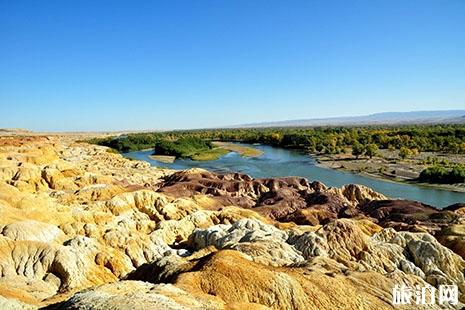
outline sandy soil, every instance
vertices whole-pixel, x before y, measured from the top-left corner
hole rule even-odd
[[[149,158],[165,163],[172,163],[174,162],[176,158],[175,156],[163,155],[149,155]]]
[[[229,151],[238,153],[242,156],[247,157],[256,157],[260,156],[264,153],[256,148],[244,146],[233,143],[227,142],[213,142],[214,145],[222,148]]]

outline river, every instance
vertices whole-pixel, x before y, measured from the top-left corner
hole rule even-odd
[[[317,180],[329,186],[340,187],[345,184],[363,184],[391,198],[400,198],[420,201],[441,208],[459,202],[465,203],[465,193],[456,192],[413,184],[405,184],[377,179],[342,171],[317,166],[315,160],[310,156],[298,151],[273,147],[265,145],[253,145],[253,147],[262,150],[264,155],[254,158],[245,158],[234,152],[229,153],[217,160],[209,161],[194,161],[186,159],[179,159],[172,163],[164,163],[148,158],[154,151],[141,151],[125,153],[124,157],[147,161],[154,166],[175,169],[186,169],[197,167],[220,173],[231,172],[239,172],[247,174],[255,178],[262,178],[292,176],[304,177],[311,181]]]

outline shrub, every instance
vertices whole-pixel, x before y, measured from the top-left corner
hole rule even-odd
[[[437,183],[444,183],[448,184],[455,183],[461,183],[465,182],[465,165],[458,165],[450,169],[443,166],[436,165],[425,169],[420,173],[419,180],[424,182]]]
[[[411,156],[413,155],[413,151],[410,149],[406,147],[401,147],[399,153],[399,157],[403,158],[401,159],[406,159],[406,158]]]
[[[465,182],[465,166],[457,166],[453,168],[450,173],[450,180],[454,182],[452,183],[461,183]]]

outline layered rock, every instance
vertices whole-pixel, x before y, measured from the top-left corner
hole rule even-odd
[[[236,222],[232,225],[217,225],[204,230],[196,229],[193,234],[192,241],[197,249],[212,245],[219,249],[233,249],[244,253],[250,256],[252,260],[268,265],[283,266],[298,264],[316,257],[327,257],[354,271],[373,271],[382,274],[386,274],[395,272],[414,275],[433,285],[458,283],[460,290],[465,291],[465,262],[461,257],[442,245],[433,237],[427,233],[397,232],[391,228],[379,230],[371,236],[366,228],[366,223],[349,220],[337,220],[325,225],[314,232],[282,231],[272,226],[264,224],[255,220],[245,219]]]
[[[357,308],[376,309],[392,308],[392,289],[396,284],[425,285],[457,284],[464,303],[463,206],[453,206],[443,211],[416,202],[392,200],[363,186],[349,185],[336,189],[300,178],[255,179],[243,174],[218,175],[199,169],[178,172],[150,167],[148,163],[128,160],[101,147],[75,142],[69,137],[37,137],[0,138],[0,308],[26,309],[49,305],[61,309],[191,309],[312,309]]]
[[[219,175],[200,169],[191,170],[178,172],[164,178],[164,182],[160,183],[159,191],[175,196],[192,196],[199,193],[211,195],[221,206],[234,205],[251,209],[273,220],[285,223],[290,222],[302,225],[315,225],[324,224],[339,218],[345,218],[364,217],[384,227],[392,227],[399,230],[436,233],[446,226],[458,223],[465,215],[464,208],[460,203],[441,210],[419,202],[406,200],[392,200],[364,186],[351,184],[338,188],[328,188],[320,182],[309,182],[305,179],[296,177],[265,179],[253,179],[246,175],[236,173],[223,175]]]
[[[222,302],[213,298],[200,298],[170,284],[156,285],[140,281],[123,281],[111,284],[101,285],[92,290],[84,291],[76,294],[70,299],[64,303],[57,306],[55,309],[93,309],[97,310],[110,309],[168,309],[172,310],[189,309],[218,309],[222,308]]]

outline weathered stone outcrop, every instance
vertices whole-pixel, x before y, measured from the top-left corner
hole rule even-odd
[[[436,234],[438,241],[452,250],[459,255],[465,260],[465,223],[461,222],[460,224],[456,224],[443,227],[441,231]]]
[[[461,257],[442,245],[433,237],[427,233],[397,232],[391,228],[379,230],[371,236],[372,227],[366,228],[367,223],[344,219],[334,221],[315,231],[301,233],[294,231],[282,231],[272,226],[248,219],[236,221],[233,225],[217,225],[204,230],[194,230],[192,241],[197,249],[212,245],[219,249],[233,249],[248,255],[252,260],[266,265],[285,266],[301,263],[320,256],[329,258],[343,265],[350,270],[362,272],[372,271],[385,275],[392,273],[415,276],[436,287],[440,284],[458,284],[461,291],[465,292],[464,278],[465,262]]]
[[[85,291],[78,293],[64,303],[56,307],[57,310],[62,309],[93,309],[97,310],[114,309],[168,309],[172,310],[191,309],[223,309],[223,303],[218,299],[205,297],[201,298],[170,284],[154,285],[146,282],[136,281],[123,281],[99,286],[92,290]]]
[[[375,272],[351,272],[346,270],[334,261],[323,258],[317,258],[303,265],[289,268],[267,266],[250,260],[247,256],[238,251],[224,250],[213,254],[200,262],[193,271],[183,273],[176,278],[175,285],[187,291],[212,295],[219,297],[229,305],[239,302],[251,302],[261,304],[273,309],[360,309],[380,309],[390,308],[390,289],[399,279],[395,277],[387,277]],[[422,284],[421,280],[413,276],[402,277],[402,281],[412,284]]]
[[[364,186],[351,184],[339,188],[327,188],[324,184],[317,182],[310,183],[305,179],[295,177],[268,179],[253,179],[246,175],[236,173],[223,175],[217,175],[201,169],[193,169],[188,171],[177,172],[167,177],[160,187],[159,191],[175,196],[190,196],[200,193],[211,195],[220,205],[235,205],[245,208],[249,208],[271,219],[283,222],[291,222],[301,225],[315,225],[324,224],[339,218],[365,217],[384,227],[392,227],[398,230],[402,230],[435,233],[445,227],[458,222],[464,215],[462,206],[458,204],[442,210],[415,201],[401,200],[392,200]]]
[[[338,189],[297,177],[269,179],[255,179],[243,174],[214,174],[201,169],[174,171],[152,168],[148,163],[128,160],[101,147],[75,142],[69,137],[36,137],[0,138],[0,309],[32,309],[44,306],[61,309],[244,309],[335,309],[392,309],[391,294],[394,284],[423,285],[458,284],[464,302],[464,206],[456,205],[443,211],[415,202],[389,199],[362,185],[348,185]]]

